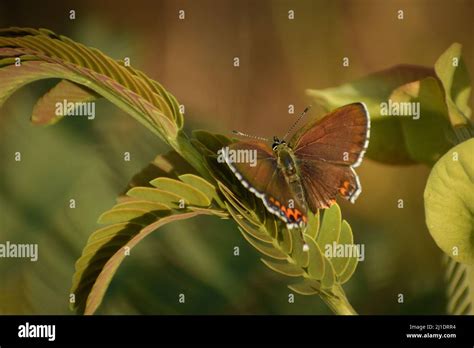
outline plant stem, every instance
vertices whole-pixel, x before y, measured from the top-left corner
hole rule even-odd
[[[332,296],[322,293],[320,295],[323,300],[335,314],[340,315],[359,315],[357,313],[349,302],[341,286],[337,285],[333,288],[332,292],[334,296]]]

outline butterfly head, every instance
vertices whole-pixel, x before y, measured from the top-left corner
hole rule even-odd
[[[274,136],[273,138],[272,149],[274,152],[277,152],[282,148],[287,146],[286,142],[284,140],[280,140],[278,137]]]

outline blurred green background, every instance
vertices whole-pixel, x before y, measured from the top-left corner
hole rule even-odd
[[[56,1],[13,1],[0,3],[0,26],[44,27],[101,50],[116,59],[131,58],[131,64],[163,84],[186,108],[185,117],[187,130],[199,128],[226,134],[233,129],[269,137],[283,134],[293,121],[287,112],[289,104],[295,104],[297,112],[306,106],[305,89],[331,87],[400,63],[432,66],[441,53],[454,41],[464,44],[463,53],[469,72],[474,72],[473,29],[474,2],[469,0],[435,1],[239,1],[235,0],[165,1],[88,1]],[[47,128],[32,126],[28,119],[35,101],[54,84],[44,80],[13,95],[0,110],[0,243],[39,243],[39,261],[0,259],[0,314],[70,314],[68,303],[74,264],[91,233],[99,227],[95,222],[101,213],[111,207],[132,176],[166,148],[149,131],[105,101],[96,103],[96,119],[71,118]],[[119,314],[331,314],[318,297],[296,296],[295,304],[288,304],[289,279],[272,272],[260,262],[258,253],[244,242],[234,223],[209,217],[169,225],[153,234],[132,251],[117,273],[98,313]],[[441,256],[424,223],[423,192],[429,169],[424,166],[387,166],[366,159],[359,170],[363,191],[355,206],[341,201],[342,212],[353,228],[356,243],[365,243],[365,258],[345,288],[351,304],[360,314],[443,314],[446,304]],[[350,67],[342,67],[342,57],[350,57]],[[178,293],[186,294],[186,304],[178,303]],[[131,162],[123,162],[124,151],[131,152]],[[180,8],[186,11],[185,21],[177,19]],[[22,153],[22,162],[13,161],[16,150]],[[240,57],[240,68],[234,68],[232,64],[235,56]],[[77,209],[69,209],[70,198],[76,199]],[[240,257],[233,256],[233,246],[240,246]],[[288,20],[288,10],[295,10],[295,20]],[[76,10],[76,20],[69,20],[70,9]],[[404,20],[397,19],[397,10],[404,10]],[[397,209],[398,199],[404,199],[404,209]],[[404,294],[404,304],[396,302],[399,293]]]

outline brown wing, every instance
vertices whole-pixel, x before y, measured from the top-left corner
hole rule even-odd
[[[335,202],[335,198],[338,194],[354,203],[361,191],[360,182],[353,168],[349,166],[342,166],[315,160],[300,160],[299,165],[303,186],[306,194],[306,199],[311,211],[316,212],[317,209],[322,209],[330,207]]]
[[[363,103],[354,103],[339,108],[333,111],[321,119],[309,124],[294,135],[290,142],[296,156],[300,159],[316,160],[355,167],[360,164],[368,144],[370,129],[370,120],[368,112]]]
[[[228,156],[224,156],[225,161],[229,167],[246,188],[250,185],[260,192],[264,191],[277,167],[277,162],[270,147],[264,143],[256,141],[242,141],[228,146],[229,151]],[[232,161],[230,157],[231,153],[230,151],[241,151],[242,154],[246,153],[250,154],[246,157],[249,159],[253,158],[250,152],[254,152],[256,162],[254,163],[247,161]]]

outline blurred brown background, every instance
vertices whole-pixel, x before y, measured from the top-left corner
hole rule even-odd
[[[186,126],[188,130],[199,128],[227,134],[232,128],[263,136],[282,135],[293,120],[287,111],[289,104],[294,104],[298,113],[308,104],[304,89],[331,87],[401,63],[432,66],[441,53],[454,42],[463,43],[463,55],[470,72],[474,72],[473,31],[474,0],[397,1],[360,0],[330,1],[249,1],[185,0],[178,1],[81,1],[1,2],[0,7],[0,27],[44,27],[101,50],[117,59],[131,57],[131,64],[163,84],[186,108]],[[91,232],[97,227],[94,222],[100,213],[110,207],[131,176],[165,148],[145,129],[105,102],[99,102],[95,122],[69,120],[51,128],[42,129],[29,125],[28,118],[35,100],[52,85],[45,82],[18,92],[0,110],[0,141],[2,149],[1,206],[0,240],[38,241],[44,256],[35,264],[14,260],[0,260],[0,313],[67,313],[67,299],[74,263]],[[102,309],[103,313],[248,313],[309,314],[329,312],[319,299],[299,297],[294,305],[287,304],[288,284],[290,280],[267,271],[254,250],[247,246],[232,223],[204,219],[168,227],[145,241],[118,272]],[[366,159],[359,170],[363,191],[356,205],[341,203],[343,215],[352,225],[357,243],[365,243],[366,257],[347,286],[348,298],[362,314],[444,313],[445,302],[441,254],[425,228],[422,195],[429,169],[421,165],[402,167],[382,165]],[[70,195],[80,197],[83,203],[73,214],[63,208]],[[190,303],[183,307],[177,303],[176,294],[184,289],[190,293]],[[20,167],[12,164],[11,153],[22,150],[26,157]],[[123,151],[132,151],[133,161],[125,166],[120,157]],[[230,254],[235,244],[244,249],[238,259]],[[350,67],[342,67],[342,57],[350,57]],[[405,304],[397,304],[398,293],[405,294]],[[397,199],[404,199],[405,209],[397,209]],[[233,57],[240,57],[240,68],[233,67]],[[70,9],[76,10],[76,20],[69,20]],[[288,20],[288,10],[294,10],[295,20]],[[179,20],[177,12],[185,10],[185,20]],[[397,19],[399,9],[404,11],[404,20]],[[20,295],[17,303],[11,299]]]

